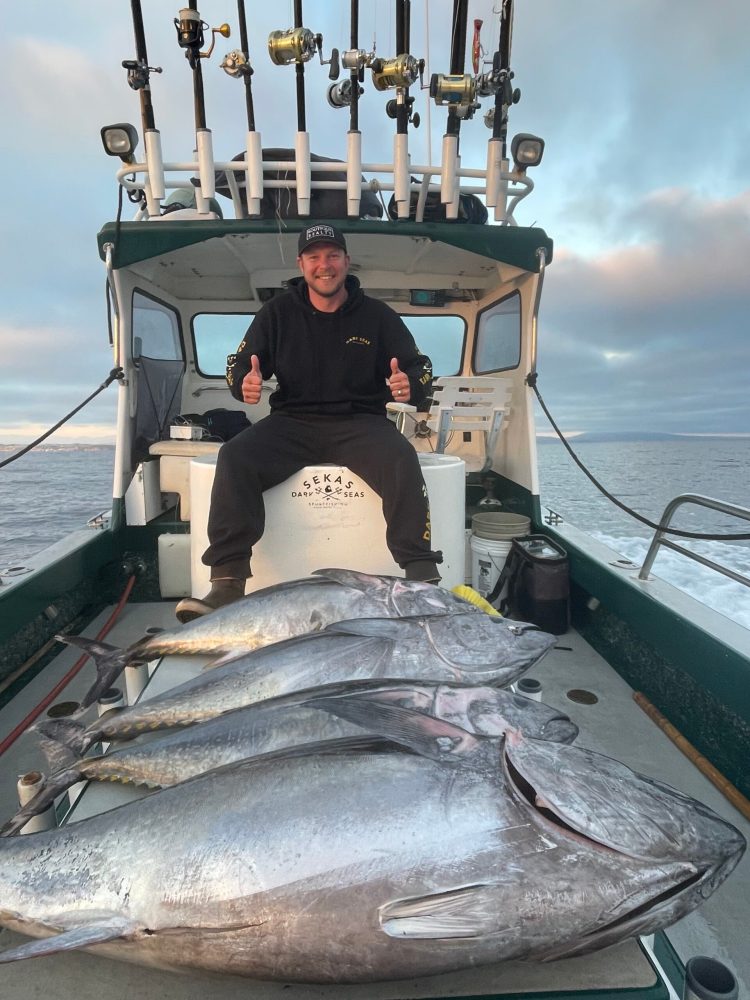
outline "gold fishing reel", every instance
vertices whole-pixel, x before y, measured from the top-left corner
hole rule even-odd
[[[323,38],[321,33],[314,34],[310,29],[302,27],[283,30],[275,30],[270,33],[268,39],[268,49],[271,60],[277,66],[308,63],[318,53],[321,65],[330,65],[329,78],[333,80],[337,79],[339,75],[339,54],[336,48],[332,49],[331,58],[326,61],[323,57],[322,50]]]
[[[270,58],[275,65],[285,65],[308,62],[313,58],[318,50],[317,40],[319,39],[322,47],[322,35],[317,36],[309,29],[301,27],[284,30],[275,30],[270,33],[268,39],[268,49]]]
[[[477,93],[477,83],[475,78],[468,74],[457,75],[432,74],[429,91],[437,106],[447,105],[456,108],[468,108],[475,105]]]
[[[424,60],[418,60],[410,54],[403,54],[394,58],[386,60],[379,58],[372,61],[372,76],[373,84],[378,91],[385,91],[389,89],[405,89],[411,87],[421,76],[425,65]]]

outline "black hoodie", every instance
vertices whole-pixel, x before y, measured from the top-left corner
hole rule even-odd
[[[398,315],[387,304],[364,295],[356,277],[348,274],[346,281],[347,299],[335,313],[317,311],[310,302],[307,286],[302,277],[291,279],[288,290],[265,304],[256,315],[236,353],[227,358],[227,381],[233,396],[242,401],[242,381],[251,368],[251,355],[257,355],[264,380],[276,375],[279,386],[270,399],[271,410],[294,414],[349,414],[364,413],[385,414],[385,403],[393,398],[385,380],[391,376],[390,360],[397,357],[401,371],[408,375],[411,391],[409,403],[418,405],[431,390],[432,367],[429,358],[419,353],[411,333]]]

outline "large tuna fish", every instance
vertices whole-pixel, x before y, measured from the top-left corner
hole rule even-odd
[[[531,737],[570,744],[578,735],[578,727],[562,712],[502,689],[445,685],[412,685],[409,681],[377,687],[368,682],[303,692],[238,709],[198,725],[102,755],[78,759],[57,742],[47,742],[45,749],[60,769],[51,775],[42,790],[0,830],[5,837],[21,830],[28,820],[44,811],[56,797],[80,780],[111,781],[156,787],[166,787],[224,765],[279,750],[362,734],[356,724],[313,707],[315,697],[355,698],[398,705],[447,720],[474,734],[500,736],[511,728]],[[66,741],[75,752],[84,750],[87,742],[81,739],[83,726],[63,720],[53,720],[40,727],[46,736]]]
[[[227,766],[110,812],[55,831],[0,841],[0,924],[42,939],[0,954],[1,962],[96,945],[96,953],[169,968],[199,968],[285,981],[354,982],[421,976],[509,959],[548,959],[591,950],[668,925],[696,907],[734,869],[746,845],[740,834],[706,807],[609,759],[588,751],[509,735],[504,741],[473,736],[448,723],[400,708],[370,704],[364,708],[369,726],[410,745],[413,752],[373,753],[364,747],[326,752],[325,745]]]
[[[557,638],[530,625],[471,611],[461,614],[395,619],[361,619],[329,625],[325,630],[266,646],[224,662],[161,694],[96,720],[87,730],[84,748],[104,738],[108,740],[132,737],[146,731],[193,724],[253,703],[334,683],[403,680],[503,686],[511,683],[553,646]]]
[[[80,703],[84,708],[94,703],[111,685],[126,665],[175,654],[218,656],[251,650],[292,637],[319,630],[336,621],[372,617],[395,618],[404,616],[477,612],[473,605],[450,592],[431,584],[340,569],[320,569],[311,577],[279,584],[254,592],[231,604],[186,624],[143,638],[124,650],[78,636],[58,635],[58,639],[97,654],[98,679]]]

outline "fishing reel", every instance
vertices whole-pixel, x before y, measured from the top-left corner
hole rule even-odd
[[[231,33],[230,26],[226,22],[216,28],[211,29],[212,38],[209,48],[205,51],[199,51],[204,43],[204,30],[209,28],[208,24],[202,20],[198,11],[191,8],[182,8],[174,22],[177,33],[178,45],[186,50],[186,56],[192,69],[196,67],[198,59],[210,57],[215,46],[217,33],[228,39]]]
[[[429,89],[430,97],[434,99],[437,106],[447,106],[452,109],[456,116],[463,119],[469,119],[473,117],[475,112],[480,106],[476,99],[477,95],[477,80],[469,74],[456,75],[433,74],[430,81]]]
[[[403,54],[394,58],[386,60],[379,58],[374,59],[371,64],[373,84],[377,90],[382,92],[391,89],[406,89],[413,85],[418,78],[422,82],[425,60],[418,60],[410,54]]]
[[[220,68],[222,68],[227,75],[233,78],[240,78],[246,76],[252,76],[254,71],[251,66],[249,61],[243,52],[237,48],[227,53],[220,64]]]
[[[162,74],[162,67],[150,67],[141,62],[134,60],[124,60],[121,65],[127,70],[127,81],[129,86],[136,91],[143,89],[149,85],[149,76],[152,72]]]
[[[343,67],[350,71],[357,70],[360,82],[364,81],[364,70],[371,67],[376,57],[374,46],[373,51],[369,52],[362,49],[357,49],[347,50],[341,53],[341,62]]]
[[[326,96],[329,105],[334,108],[342,108],[350,106],[352,102],[353,90],[351,79],[347,78],[337,83],[331,83],[327,89]],[[363,95],[364,89],[357,84],[358,95]]]
[[[421,120],[419,112],[413,113],[413,107],[415,99],[412,95],[407,96],[404,96],[403,100],[396,99],[392,99],[387,102],[385,110],[388,117],[394,120],[398,119],[398,109],[401,104],[405,105],[407,110],[407,122],[415,128],[419,127]]]
[[[302,27],[283,30],[275,30],[270,33],[268,39],[268,51],[272,62],[276,65],[300,64],[310,61],[318,53],[321,65],[330,65],[329,79],[337,80],[340,72],[339,61],[339,53],[336,47],[332,49],[331,58],[327,60],[323,59],[322,48],[323,38],[321,33],[315,34],[310,30]]]

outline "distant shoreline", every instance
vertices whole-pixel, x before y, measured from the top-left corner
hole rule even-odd
[[[701,433],[697,432],[684,432],[680,433],[624,431],[622,432],[576,432],[566,436],[566,441],[571,444],[644,442],[659,441],[680,442],[702,440],[750,440],[750,432]],[[57,444],[42,444],[33,449],[38,452],[52,451],[56,452],[90,450],[114,450],[115,443],[89,442],[68,442]],[[537,445],[561,444],[557,435],[545,432],[536,436]],[[31,442],[0,442],[0,453],[11,452],[25,447]]]
[[[750,432],[703,433],[693,432],[676,433],[660,432],[580,432],[566,437],[567,443],[601,443],[667,441],[678,442],[702,440],[750,440]],[[536,438],[538,444],[560,443],[559,438],[553,434],[538,434]]]

